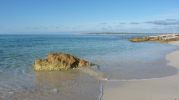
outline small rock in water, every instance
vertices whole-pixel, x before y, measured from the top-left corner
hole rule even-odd
[[[53,93],[58,93],[59,91],[59,90],[55,88],[53,89],[52,90]]]
[[[11,91],[7,93],[12,94],[15,93]]]
[[[107,78],[103,78],[105,79],[100,79],[106,81],[109,79]]]

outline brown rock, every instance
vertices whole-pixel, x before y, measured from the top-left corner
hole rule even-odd
[[[129,41],[134,42],[140,42],[149,41],[149,38],[147,37],[143,37],[141,38],[133,38],[129,39]]]
[[[86,67],[91,65],[91,63],[83,59],[81,59],[69,54],[59,53],[52,53],[48,54],[48,55],[47,59],[38,59],[35,61],[34,68],[35,71],[50,71],[65,70],[77,68],[82,67]]]
[[[133,38],[129,39],[129,41],[134,42],[144,42],[148,41],[161,42],[168,42],[175,41],[179,41],[179,34],[163,34],[163,35],[149,36],[137,38]]]
[[[85,65],[88,65],[89,67],[90,63],[89,62],[82,59],[82,61],[81,59],[78,65],[80,67],[85,67]]]

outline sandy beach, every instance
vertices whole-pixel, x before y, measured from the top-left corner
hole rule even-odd
[[[104,88],[102,100],[178,100],[179,98],[179,73],[176,74],[172,76],[166,76],[168,77],[150,79],[125,81],[110,81],[110,80],[104,83]],[[179,56],[179,50],[178,50],[166,55],[166,58],[168,62],[168,64],[172,66],[173,67],[177,67],[175,68],[179,69],[179,60],[178,62]],[[171,42],[170,44],[179,46],[179,41],[174,41],[176,42]]]

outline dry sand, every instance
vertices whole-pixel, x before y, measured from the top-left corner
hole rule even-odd
[[[102,100],[179,100],[179,73],[175,74],[176,75],[160,78],[149,79],[143,80],[123,81],[109,81],[104,84],[104,88]],[[168,60],[168,64],[179,69],[179,50],[177,50],[167,55],[166,58]],[[179,41],[174,41],[176,42],[171,42],[171,44],[179,46]]]

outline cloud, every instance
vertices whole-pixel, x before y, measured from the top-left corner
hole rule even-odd
[[[26,27],[26,29],[31,30],[48,30],[48,27],[44,26],[35,26],[33,27]]]
[[[124,22],[122,22],[118,24],[122,24],[122,25],[127,23]]]
[[[138,22],[133,22],[129,23],[132,24],[136,25],[137,24],[141,24]]]
[[[98,23],[101,25],[107,25],[109,23],[104,22],[102,23]]]
[[[179,25],[179,20],[177,19],[166,19],[164,20],[160,20],[150,21],[144,22],[148,24],[161,25]]]

